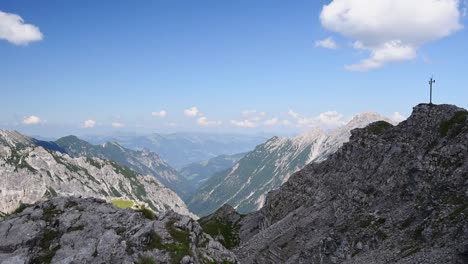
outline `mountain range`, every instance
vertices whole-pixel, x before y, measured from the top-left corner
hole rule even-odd
[[[93,145],[75,136],[68,136],[59,139],[54,142],[56,144],[73,157],[85,157],[106,159],[114,161],[135,171],[142,174],[146,174],[154,176],[156,179],[167,187],[176,192],[182,198],[187,197],[188,194],[189,184],[177,171],[159,157],[159,155],[146,149],[137,151],[126,148],[116,142],[107,142],[100,145]]]
[[[190,164],[207,160],[220,155],[231,155],[251,151],[257,145],[266,141],[269,137],[265,135],[242,135],[191,133],[175,133],[173,134],[155,134],[145,135],[121,134],[98,136],[84,136],[83,139],[94,144],[103,144],[107,142],[117,142],[126,148],[138,150],[147,149],[160,155],[163,160],[176,169],[180,169]]]
[[[317,163],[323,161],[331,154],[337,151],[341,145],[349,140],[351,130],[362,127],[379,120],[391,121],[377,113],[363,113],[356,116],[344,126],[327,132],[319,128],[315,128],[305,133],[292,138],[274,137],[263,144],[258,145],[255,149],[247,154],[231,168],[212,177],[203,183],[188,203],[190,209],[195,213],[201,216],[209,214],[226,203],[232,206],[241,213],[247,213],[260,209],[263,205],[268,192],[278,188],[288,180],[291,174],[301,169],[307,164],[312,162]]]
[[[64,149],[53,142],[45,143],[23,135],[15,131],[0,130],[0,177],[2,181],[0,188],[0,211],[4,213],[10,213],[23,204],[32,204],[43,199],[58,196],[77,196],[101,198],[110,201],[114,199],[132,200],[145,205],[157,212],[164,212],[170,209],[185,215],[192,215],[180,197],[161,183],[153,176],[140,174],[114,161],[93,157],[71,157]]]

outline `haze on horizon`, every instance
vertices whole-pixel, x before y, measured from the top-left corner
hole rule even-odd
[[[377,112],[395,120],[401,120],[409,115],[414,105],[428,101],[428,79],[435,74],[434,102],[454,104],[468,109],[468,76],[464,67],[468,58],[468,35],[465,28],[467,17],[467,0],[389,0],[375,1],[339,0],[315,1],[208,1],[198,2],[172,1],[147,1],[136,4],[128,1],[5,1],[0,4],[0,55],[2,107],[0,114],[0,128],[17,130],[26,134],[47,137],[118,133],[162,133],[187,132],[253,134],[293,134],[318,126],[330,128],[342,125],[358,113],[370,111]]]

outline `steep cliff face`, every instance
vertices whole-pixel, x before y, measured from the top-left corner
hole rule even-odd
[[[58,196],[80,195],[86,197],[93,197],[105,199],[109,201],[115,198],[133,200],[145,204],[158,212],[163,212],[171,209],[181,214],[193,216],[179,196],[157,181],[154,177],[137,173],[112,161],[95,158],[87,158],[83,157],[73,158],[66,154],[44,148],[35,144],[34,140],[22,135],[17,132],[1,130],[0,137],[0,212],[9,213],[16,209],[22,203],[31,204],[43,199]]]
[[[235,255],[202,231],[200,225],[189,217],[180,215],[171,211],[156,216],[128,209],[118,209],[102,200],[92,198],[82,199],[70,197],[55,197],[48,201],[35,204],[26,208],[22,211],[6,217],[0,224],[0,263],[141,263],[207,263],[238,263]]]
[[[240,246],[235,250],[242,263],[468,263],[468,112],[455,106],[422,104],[415,107],[410,118],[396,126],[383,122],[376,122],[364,128],[353,130],[351,139],[325,161],[317,164],[310,164],[295,174],[279,189],[269,193],[264,208],[243,218],[240,224]]]

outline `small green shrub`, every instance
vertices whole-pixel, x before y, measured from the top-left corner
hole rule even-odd
[[[148,219],[152,220],[156,220],[154,219],[156,218],[154,212],[150,209],[147,208],[143,206],[142,205],[140,209],[137,210],[140,212]]]
[[[452,130],[451,137],[454,137],[460,133],[462,129],[462,124],[465,123],[468,117],[468,112],[466,111],[459,111],[454,114],[452,118],[448,120],[441,123],[439,130],[440,133],[443,137],[447,136],[449,131]]]
[[[135,264],[156,264],[156,262],[154,258],[151,256],[144,255],[140,256],[136,261]]]
[[[375,135],[379,135],[389,128],[393,127],[394,126],[385,121],[378,121],[373,123],[368,126],[368,131],[373,134]]]

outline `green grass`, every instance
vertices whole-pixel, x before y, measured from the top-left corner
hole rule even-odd
[[[20,204],[18,207],[18,208],[15,209],[12,214],[18,214],[24,211],[28,206],[28,205],[21,203]]]
[[[368,127],[369,132],[370,132],[375,135],[379,135],[389,128],[393,127],[394,126],[385,121],[377,121],[377,122],[370,124]]]
[[[116,199],[111,201],[111,204],[117,207],[122,209],[131,208],[135,205],[135,202],[131,200]]]
[[[143,256],[141,256],[136,260],[135,264],[156,264],[156,263],[155,259],[151,256],[141,255]]]
[[[224,238],[219,242],[228,249],[234,248],[238,246],[240,241],[238,234],[239,227],[234,226],[230,223],[221,221],[217,219],[204,222],[200,222],[204,232],[214,237],[221,236]]]
[[[180,263],[180,262],[184,256],[192,254],[190,250],[190,232],[183,230],[181,230],[175,227],[174,226],[175,221],[170,221],[166,223],[166,228],[172,238],[174,242],[170,243],[163,243],[162,239],[157,233],[153,233],[150,239],[148,247],[151,249],[158,249],[167,251],[171,256],[172,263]]]
[[[154,213],[151,209],[149,209],[142,205],[140,209],[136,210],[142,213],[144,217],[145,217],[150,220],[155,220],[156,217]]]
[[[454,114],[452,118],[448,120],[441,123],[439,130],[440,134],[444,137],[447,136],[449,131],[452,130],[452,132],[450,136],[453,137],[457,136],[461,131],[463,127],[463,123],[465,123],[468,117],[468,112],[466,111],[459,111]]]

